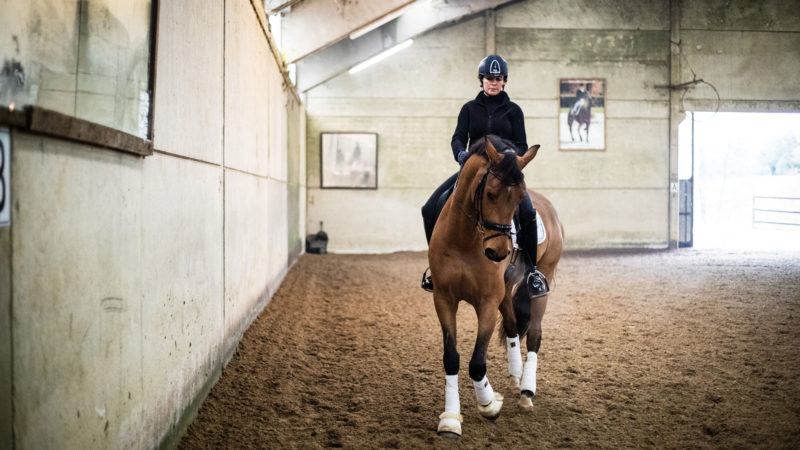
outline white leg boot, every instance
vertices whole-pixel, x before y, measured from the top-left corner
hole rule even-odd
[[[515,386],[518,390],[520,387],[520,380],[522,376],[523,369],[523,365],[521,356],[519,335],[513,338],[507,338],[507,354],[509,375],[513,380]]]
[[[533,396],[536,392],[536,377],[538,362],[538,355],[534,352],[528,352],[521,382],[521,393],[522,393],[528,396]]]
[[[482,416],[491,420],[493,420],[498,417],[503,403],[503,396],[500,394],[494,391],[485,375],[481,381],[473,381],[475,389],[476,397],[478,404],[478,409]]]
[[[460,403],[458,391],[458,375],[446,375],[445,398],[445,411],[439,417],[439,422],[437,431],[440,435],[460,437],[462,433],[461,426],[463,419],[460,413]]]

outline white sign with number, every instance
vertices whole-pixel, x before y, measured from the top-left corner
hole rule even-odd
[[[10,134],[8,128],[0,128],[0,227],[6,226],[10,226],[10,211],[11,207],[10,184]]]

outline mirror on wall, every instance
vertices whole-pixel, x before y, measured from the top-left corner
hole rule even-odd
[[[81,0],[73,2],[52,2],[33,0],[25,2],[7,2],[0,20],[0,105],[12,109],[34,105],[114,128],[146,139],[150,138],[153,81],[152,70],[154,59],[153,43],[158,0]]]

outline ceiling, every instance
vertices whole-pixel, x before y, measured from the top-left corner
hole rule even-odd
[[[304,92],[397,45],[435,28],[518,0],[265,0],[265,8],[268,14],[281,14],[281,50],[289,64],[296,63],[297,87],[300,92]]]

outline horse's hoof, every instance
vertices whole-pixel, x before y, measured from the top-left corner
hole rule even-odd
[[[461,435],[453,432],[447,431],[440,431],[439,430],[438,435],[446,439],[458,439],[462,436]]]
[[[520,395],[519,404],[520,407],[525,410],[532,410],[533,407],[532,398],[525,395]]]
[[[511,380],[516,391],[520,389],[520,377],[512,375],[508,376]]]
[[[459,438],[462,433],[461,428],[462,416],[459,414],[448,412],[444,412],[439,417],[440,419],[437,431],[440,436],[447,438]]]
[[[478,404],[478,409],[482,416],[490,420],[494,420],[499,416],[503,403],[503,396],[495,391],[494,395],[494,399],[488,404],[484,406]]]

